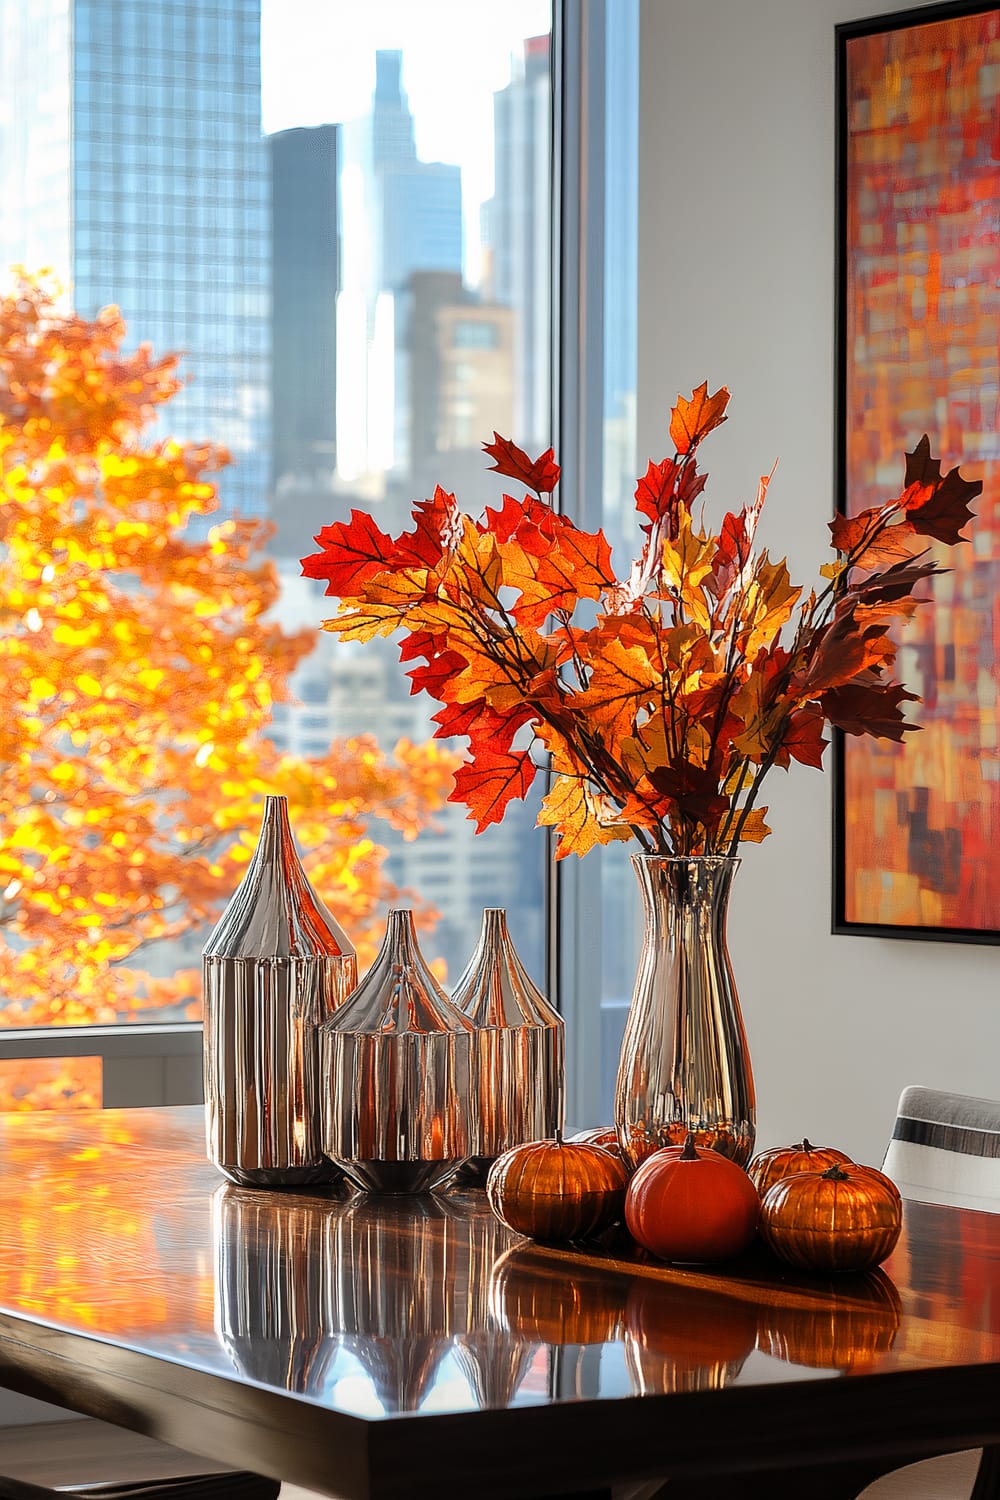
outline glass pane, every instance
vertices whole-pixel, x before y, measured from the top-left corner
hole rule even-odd
[[[116,0],[0,0],[0,267],[52,268],[66,292],[60,303],[50,283],[0,307],[6,351],[14,340],[25,375],[40,375],[37,312],[50,320],[64,389],[53,430],[35,426],[0,453],[5,489],[24,503],[0,519],[0,584],[10,607],[1,624],[0,687],[16,707],[0,752],[0,1026],[197,1018],[204,936],[247,865],[265,791],[286,791],[294,827],[319,890],[370,961],[390,903],[417,907],[427,953],[452,982],[471,953],[484,905],[504,906],[526,967],[542,980],[544,839],[527,804],[482,837],[448,796],[452,745],[431,745],[433,702],[412,694],[392,641],[341,646],[317,628],[332,607],[299,571],[319,529],[359,508],[402,530],[411,504],[444,485],[474,514],[500,497],[479,447],[497,431],[538,452],[549,444],[550,3],[514,0],[494,9],[441,0],[415,6],[367,0],[152,0],[124,10]],[[114,322],[66,324],[67,308],[92,321],[111,303],[122,309],[125,351],[182,352],[180,389],[168,396],[154,364],[103,383],[102,368],[121,361]],[[199,446],[183,457],[141,455],[167,438]],[[270,524],[264,553],[236,517]],[[26,429],[34,387],[20,389]]]

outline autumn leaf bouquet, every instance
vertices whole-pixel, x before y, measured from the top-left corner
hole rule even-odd
[[[496,470],[525,490],[473,519],[443,489],[412,507],[412,529],[392,538],[362,510],[319,531],[319,551],[303,560],[304,575],[324,580],[341,608],[323,627],[349,641],[402,632],[400,659],[411,663],[412,692],[427,691],[438,703],[436,736],[467,738],[468,760],[457,772],[451,800],[466,804],[479,829],[501,820],[511,799],[524,797],[541,767],[550,774],[538,821],[557,829],[559,856],[633,836],[645,852],[679,855],[727,854],[768,834],[760,791],[772,766],[822,765],[826,726],[895,741],[915,726],[905,721],[903,704],[916,698],[891,676],[896,648],[888,632],[918,608],[918,586],[941,569],[925,552],[928,540],[957,544],[982,485],[942,471],[925,436],[907,456],[902,493],[882,505],[830,522],[833,559],[820,569],[822,581],[806,593],[754,540],[768,485],[762,478],[754,500],[710,530],[700,503],[707,476],[698,469],[699,446],[726,419],[727,389],[708,394],[707,382],[673,409],[669,430],[673,456],[649,464],[634,493],[645,541],[626,574],[616,574],[605,535],[580,529],[552,503],[560,473],[551,449],[535,460],[499,435],[484,447]]]

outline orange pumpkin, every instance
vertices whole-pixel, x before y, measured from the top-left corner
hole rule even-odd
[[[800,1144],[775,1148],[760,1153],[752,1159],[746,1170],[762,1198],[773,1184],[787,1176],[807,1172],[821,1172],[836,1164],[849,1165],[851,1160],[847,1154],[836,1148],[813,1146],[806,1137]]]
[[[486,1195],[494,1214],[510,1229],[539,1240],[562,1241],[586,1238],[599,1232],[622,1217],[627,1176],[623,1163],[600,1146],[557,1139],[525,1143],[512,1148],[494,1161],[487,1178]]]
[[[754,1240],[760,1209],[759,1196],[744,1169],[719,1153],[697,1145],[691,1133],[683,1147],[661,1147],[640,1164],[629,1183],[624,1213],[629,1230],[638,1243],[660,1259],[711,1263],[732,1258],[746,1251]]]
[[[615,1126],[605,1126],[590,1128],[579,1132],[568,1138],[571,1142],[598,1145],[623,1161],[627,1171],[631,1169],[624,1162]]]
[[[761,1203],[760,1231],[765,1242],[782,1260],[805,1269],[829,1272],[868,1270],[888,1257],[900,1236],[902,1220],[901,1198],[894,1183],[877,1169],[852,1165],[835,1165],[821,1173],[804,1173],[784,1178],[770,1188]]]

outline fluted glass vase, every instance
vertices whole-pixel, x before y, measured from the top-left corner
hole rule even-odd
[[[620,1057],[615,1094],[616,1129],[623,1156],[632,1168],[660,1146],[682,1144],[690,1131],[699,1145],[711,1147],[743,1166],[750,1158],[755,1140],[755,1100],[749,1052],[726,940],[726,924],[731,884],[741,861],[735,856],[661,856],[640,854],[632,856],[644,907],[643,944]]]

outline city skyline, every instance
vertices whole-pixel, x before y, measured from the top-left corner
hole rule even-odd
[[[513,0],[498,9],[476,0],[426,0],[418,9],[408,0],[381,0],[378,5],[357,6],[356,0],[261,0],[261,126],[266,135],[294,127],[346,123],[368,114],[375,88],[376,51],[399,51],[403,54],[402,83],[413,116],[418,160],[456,165],[461,168],[464,221],[464,280],[477,286],[482,270],[480,212],[494,192],[493,95],[509,84],[526,40],[551,31],[551,0]]]

